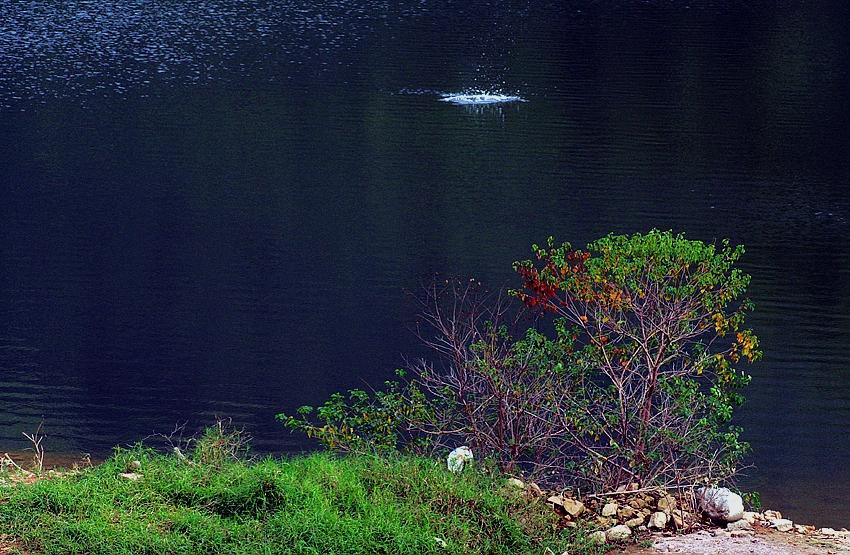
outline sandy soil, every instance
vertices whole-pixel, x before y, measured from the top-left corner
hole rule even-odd
[[[757,526],[755,536],[733,537],[714,536],[710,531],[702,531],[680,536],[662,537],[655,537],[651,548],[630,547],[620,552],[631,555],[649,555],[661,553],[671,553],[695,555],[840,555],[850,554],[850,538],[829,538],[817,535],[804,535],[791,532],[783,533]]]

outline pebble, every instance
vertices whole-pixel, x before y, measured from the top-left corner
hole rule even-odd
[[[777,530],[781,532],[787,532],[793,529],[793,522],[787,519],[777,518],[770,521],[771,526]]]

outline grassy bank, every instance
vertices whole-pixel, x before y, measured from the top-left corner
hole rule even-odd
[[[530,502],[504,485],[504,480],[473,469],[456,476],[435,461],[417,458],[337,457],[321,454],[284,460],[267,459],[251,463],[231,459],[199,464],[142,448],[120,451],[101,465],[69,475],[0,489],[0,529],[26,552],[65,554],[214,554],[218,553],[273,554],[417,554],[438,553],[542,555],[547,547],[556,553],[594,553],[600,549],[586,545],[579,530],[555,531],[555,517],[543,502]],[[141,479],[132,480],[118,476],[133,466],[139,460]]]

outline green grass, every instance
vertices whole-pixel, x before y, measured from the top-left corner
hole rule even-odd
[[[58,554],[346,554],[543,554],[547,546],[555,553],[602,553],[600,548],[587,545],[581,530],[555,531],[555,516],[543,502],[529,500],[503,486],[504,480],[473,469],[458,475],[448,473],[440,462],[418,458],[336,457],[325,453],[282,460],[267,459],[253,463],[230,460],[194,465],[142,448],[118,451],[106,463],[73,475],[0,489],[0,528],[28,552]],[[143,479],[134,482],[118,477],[132,460],[140,460]],[[442,548],[436,538],[446,541]]]

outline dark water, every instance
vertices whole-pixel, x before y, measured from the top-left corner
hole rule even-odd
[[[765,349],[740,419],[755,450],[750,482],[766,501],[797,520],[846,526],[850,509],[850,13],[844,3],[624,1],[612,2],[416,2],[269,0],[113,1],[0,0],[0,441],[11,450],[23,447],[20,434],[45,419],[48,450],[101,452],[188,420],[190,428],[229,415],[254,434],[260,450],[291,451],[305,448],[303,441],[280,430],[273,414],[320,400],[337,389],[379,383],[417,347],[408,329],[416,309],[405,294],[435,272],[471,275],[495,286],[511,283],[511,264],[550,233],[579,245],[606,233],[672,229],[709,241],[726,236],[745,245],[757,311],[752,320]],[[438,101],[439,95],[470,89],[520,95],[528,102],[472,109]]]

